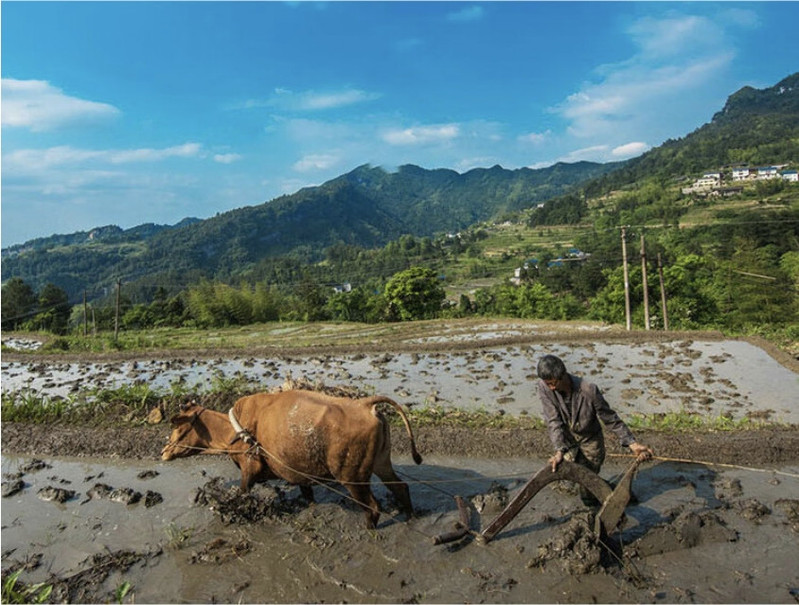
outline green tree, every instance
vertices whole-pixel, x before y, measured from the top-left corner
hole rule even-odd
[[[391,314],[398,319],[405,321],[410,320],[435,318],[438,314],[445,297],[445,292],[434,271],[425,267],[415,266],[395,274],[387,283],[384,290]]]
[[[18,328],[29,316],[36,306],[36,296],[32,288],[25,281],[18,277],[12,277],[2,288],[1,300],[2,306],[2,330],[13,330]]]
[[[719,305],[724,325],[738,330],[751,326],[771,324],[783,324],[795,321],[795,297],[789,276],[779,266],[779,259],[775,257],[774,246],[762,246],[756,248],[753,241],[747,238],[736,238],[734,245],[736,250],[731,259],[719,262],[719,269],[715,274],[714,286],[719,297]]]
[[[39,294],[39,312],[35,318],[35,322],[43,329],[58,334],[63,334],[66,332],[71,311],[71,307],[69,303],[67,293],[62,289],[51,283],[47,283]]]

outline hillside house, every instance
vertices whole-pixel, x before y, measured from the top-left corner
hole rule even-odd
[[[795,170],[788,170],[781,173],[781,177],[785,180],[791,182],[799,182],[799,173]]]
[[[748,180],[753,171],[748,167],[737,167],[732,170],[732,180],[737,181]]]
[[[761,167],[757,168],[757,180],[766,180],[776,178],[778,178],[778,171],[777,167],[771,166]]]
[[[711,173],[705,173],[702,177],[698,179],[689,187],[682,188],[682,193],[685,194],[707,192],[721,185],[722,177],[721,173],[717,172],[713,172]]]

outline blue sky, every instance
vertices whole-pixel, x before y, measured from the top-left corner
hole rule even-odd
[[[188,216],[205,218],[322,183],[366,163],[392,168],[408,163],[463,172],[476,167],[544,167],[559,161],[615,161],[635,156],[671,138],[681,137],[710,120],[729,95],[744,85],[767,88],[799,69],[799,44],[795,43],[799,2],[672,2],[6,2],[2,2],[2,246],[10,246],[33,238],[115,224],[125,228],[148,222],[173,224]]]

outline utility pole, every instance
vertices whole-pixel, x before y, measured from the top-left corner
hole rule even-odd
[[[630,301],[629,278],[627,260],[626,237],[626,227],[622,225],[621,230],[622,246],[624,282],[625,302],[626,328],[629,332],[631,329],[631,316]]]
[[[664,330],[668,331],[669,329],[666,297],[666,293],[664,283],[662,266],[661,255],[659,252],[657,258],[657,262],[660,286],[663,323]]]
[[[116,342],[118,338],[119,325],[120,303],[120,298],[121,280],[117,278],[116,293],[115,318],[114,331],[114,341]]]
[[[642,272],[643,298],[644,302],[645,326],[645,330],[650,330],[650,316],[649,311],[648,288],[648,284],[646,260],[645,245],[644,235],[642,232],[640,239],[641,243],[640,254],[641,256]]]
[[[86,291],[84,288],[83,295],[83,300],[84,320],[84,324],[83,331],[84,339],[87,335],[87,325],[88,321],[87,312],[87,306]]]

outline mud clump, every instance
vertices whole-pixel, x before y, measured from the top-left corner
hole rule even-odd
[[[103,500],[107,500],[128,505],[132,505],[137,503],[142,500],[142,494],[139,492],[129,487],[112,488],[112,486],[102,483],[96,483],[93,487],[87,490],[86,497],[80,504],[84,504],[94,499]],[[145,499],[145,506],[150,507],[163,501],[163,497],[159,494],[148,490]]]
[[[160,493],[149,490],[147,490],[144,497],[144,503],[146,508],[149,508],[163,502],[163,497]]]
[[[689,549],[705,543],[720,542],[733,542],[738,540],[738,534],[733,530],[729,529],[719,517],[711,511],[700,513],[687,511],[678,515],[673,521],[653,528],[630,546],[630,553],[641,557],[645,557],[685,549]]]
[[[113,490],[108,496],[111,501],[129,505],[135,504],[141,500],[142,494],[128,487],[121,487]]]
[[[20,477],[8,478],[10,479],[2,481],[2,496],[3,498],[12,496],[24,489],[25,485],[24,481]]]
[[[115,594],[103,588],[105,580],[114,572],[125,572],[137,563],[151,559],[160,555],[162,551],[157,549],[153,551],[143,553],[127,550],[120,550],[106,553],[96,554],[85,560],[83,564],[85,569],[67,577],[54,577],[51,581],[53,588],[50,598],[50,602],[78,603],[109,602],[116,600]]]
[[[561,531],[549,541],[539,546],[537,556],[528,562],[527,568],[542,567],[550,561],[558,561],[564,570],[571,575],[582,575],[602,570],[604,563],[603,550],[599,542],[598,536],[593,532],[594,516],[590,511],[581,511],[574,514]]]
[[[743,518],[756,523],[762,522],[763,518],[771,514],[771,510],[765,505],[756,499],[752,498],[738,501],[736,508]]]
[[[216,538],[202,547],[200,550],[192,554],[189,558],[189,562],[193,564],[200,563],[207,563],[220,565],[233,559],[237,559],[250,552],[252,545],[248,540],[244,539],[234,542],[230,542],[222,538]]]
[[[740,479],[729,479],[719,482],[717,497],[721,500],[737,498],[743,495],[743,490]]]
[[[24,465],[20,467],[19,472],[23,474],[30,473],[49,468],[53,466],[47,463],[42,460],[34,458]]]
[[[297,511],[300,505],[294,500],[288,500],[279,488],[258,485],[247,493],[242,493],[238,486],[225,487],[225,478],[215,477],[196,490],[193,501],[196,505],[206,506],[215,513],[219,515],[224,524],[245,524],[278,518]]]
[[[493,481],[488,491],[477,495],[471,499],[472,504],[478,513],[491,512],[497,512],[502,510],[507,506],[509,499],[509,492],[508,488],[496,482]]]
[[[775,507],[783,512],[786,516],[793,531],[799,533],[799,500],[793,499],[778,499],[775,503]]]
[[[38,490],[37,494],[40,499],[46,501],[50,501],[62,504],[75,497],[76,491],[50,486]]]

